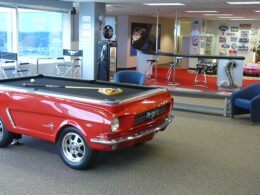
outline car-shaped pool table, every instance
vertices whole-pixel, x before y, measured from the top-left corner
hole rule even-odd
[[[127,84],[88,80],[65,78],[40,75],[35,76],[6,79],[0,81],[0,147],[6,147],[15,139],[21,138],[21,135],[25,135],[56,143],[58,147],[61,158],[69,167],[76,169],[85,169],[90,165],[97,151],[112,151],[126,147],[130,147],[138,143],[143,143],[152,139],[156,133],[165,129],[172,121],[172,115],[170,114],[173,104],[173,99],[168,91],[163,88],[159,88]],[[123,90],[123,93],[111,96],[97,92],[101,88],[114,88]]]
[[[243,67],[243,71],[244,75],[260,75],[260,64],[253,63],[249,63],[247,64]]]

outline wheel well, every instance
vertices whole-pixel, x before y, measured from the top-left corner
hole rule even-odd
[[[75,126],[71,125],[66,125],[62,127],[57,134],[55,139],[55,143],[57,143],[58,139],[59,139],[60,135],[64,129],[71,127],[76,128]]]

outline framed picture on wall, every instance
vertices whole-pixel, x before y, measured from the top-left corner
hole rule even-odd
[[[137,54],[137,50],[141,50],[151,52],[156,52],[156,29],[157,25],[155,24],[136,23],[132,23],[131,26],[131,34],[130,55],[132,56],[136,56]],[[158,49],[160,49],[160,24],[159,26],[159,30],[158,45]]]
[[[237,26],[231,26],[231,30],[229,31],[234,32],[238,32],[239,27]]]

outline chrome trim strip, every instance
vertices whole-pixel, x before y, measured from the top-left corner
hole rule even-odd
[[[174,117],[173,115],[169,115],[168,118],[166,118],[164,122],[158,126],[150,129],[147,129],[141,132],[131,136],[123,137],[118,138],[110,140],[94,138],[90,139],[91,142],[97,144],[107,145],[112,146],[121,143],[129,141],[132,141],[141,138],[150,134],[158,132],[169,125],[171,123],[172,123]]]
[[[151,90],[142,94],[141,95],[130,98],[123,100],[98,100],[86,98],[83,98],[74,96],[57,94],[49,92],[39,91],[33,90],[32,88],[26,89],[24,89],[21,87],[6,86],[0,85],[0,90],[10,91],[14,90],[17,92],[33,94],[47,96],[64,99],[74,100],[87,103],[99,104],[110,105],[117,105],[126,103],[139,100],[145,98],[149,97],[149,96],[158,94],[167,91],[167,89],[163,88],[159,88]]]
[[[13,128],[16,128],[15,124],[11,116],[9,108],[6,108],[6,113],[11,124]]]

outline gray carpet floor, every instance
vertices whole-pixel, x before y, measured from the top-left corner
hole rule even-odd
[[[246,195],[260,194],[260,125],[251,126],[247,116],[233,119],[215,116],[178,111],[174,111],[175,118],[174,124],[165,131],[156,135],[155,139],[148,143],[136,146],[132,148],[110,153],[100,153],[96,161],[96,165],[92,169],[84,171],[76,171],[69,168],[60,159],[55,145],[28,137],[23,137],[23,146],[13,146],[0,150],[0,194],[6,195],[11,194],[27,195],[52,194],[123,195],[131,194],[136,195],[184,195],[188,194],[209,195],[213,194]]]

